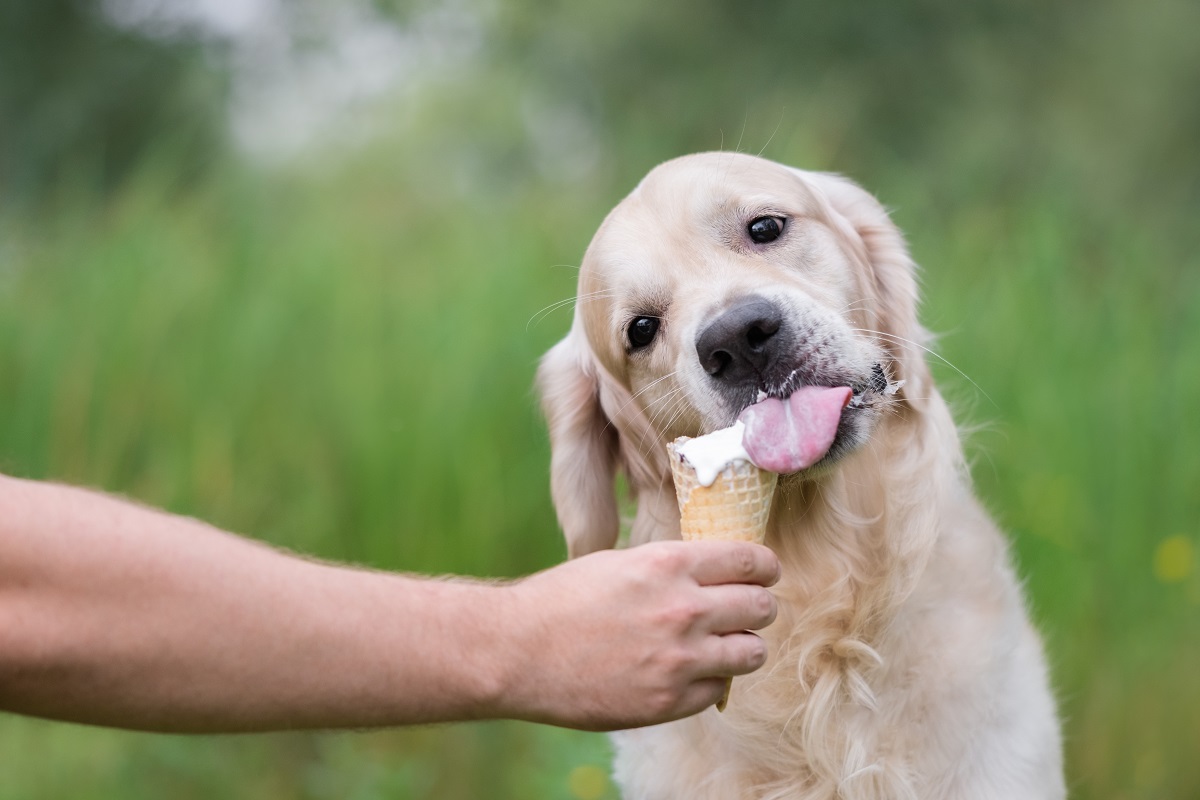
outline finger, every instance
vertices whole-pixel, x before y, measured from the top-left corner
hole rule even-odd
[[[766,589],[755,585],[726,584],[706,587],[703,591],[706,603],[711,603],[711,609],[703,621],[709,632],[723,634],[764,628],[773,622],[778,610],[776,598]]]
[[[767,547],[746,542],[734,542],[714,541],[710,542],[695,542],[688,545],[693,558],[692,576],[702,585],[711,585],[733,583],[747,583],[769,586],[777,582],[780,576],[780,564],[774,553]]]
[[[717,636],[711,636],[706,639],[704,646],[704,656],[700,662],[707,668],[698,666],[698,674],[717,677],[726,677],[746,674],[761,668],[766,662],[768,655],[766,644],[759,636],[749,632],[740,632]]]

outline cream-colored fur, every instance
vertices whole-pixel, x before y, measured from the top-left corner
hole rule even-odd
[[[763,633],[772,655],[762,671],[736,680],[727,710],[615,735],[615,777],[629,800],[1001,798],[1028,800],[1064,797],[1058,724],[1038,636],[1028,622],[1005,540],[973,496],[955,426],[923,360],[926,335],[917,322],[914,270],[901,236],[875,198],[840,176],[800,171],[740,154],[712,153],[676,159],[655,169],[609,216],[584,255],[573,329],[545,358],[538,376],[552,439],[552,492],[572,557],[614,545],[619,531],[613,477],[622,469],[638,502],[630,544],[678,537],[678,514],[663,445],[680,434],[696,435],[731,424],[738,412],[710,384],[695,355],[696,332],[733,299],[752,293],[776,299],[808,332],[825,340],[834,363],[854,372],[880,362],[891,379],[905,382],[899,393],[858,414],[855,446],[831,464],[782,480],[774,501],[767,541],[783,562],[778,619]],[[765,214],[786,218],[788,237],[769,247],[748,246],[739,238],[748,221]],[[663,320],[653,347],[630,353],[626,333],[631,317],[651,313]]]

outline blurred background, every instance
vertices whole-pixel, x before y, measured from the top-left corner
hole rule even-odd
[[[854,177],[891,207],[923,270],[925,324],[941,335],[934,369],[965,426],[979,492],[1008,531],[1049,656],[1065,722],[1068,777],[1074,798],[1200,798],[1200,242],[1200,6],[1191,0],[754,2],[749,3],[336,0],[4,0],[0,5],[0,471],[100,487],[309,554],[390,569],[515,577],[564,558],[547,490],[548,447],[530,386],[537,358],[569,327],[576,264],[601,218],[655,163],[686,152],[726,148]],[[606,738],[512,722],[359,733],[186,737],[124,733],[0,716],[0,796],[16,798],[611,798]]]

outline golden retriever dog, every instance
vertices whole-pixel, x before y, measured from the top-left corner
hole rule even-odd
[[[816,465],[779,479],[766,540],[782,561],[778,619],[762,633],[772,653],[764,669],[735,681],[728,709],[615,735],[615,779],[630,800],[857,799],[1063,798],[1060,732],[1039,638],[1028,619],[1005,539],[974,497],[956,427],[925,362],[927,335],[917,321],[914,268],[901,234],[872,195],[840,176],[798,170],[739,153],[708,153],[679,158],[657,167],[609,215],[584,254],[572,330],[543,358],[538,379],[552,442],[551,491],[572,557],[616,545],[620,527],[614,479],[622,471],[637,505],[629,545],[679,537],[679,514],[664,444],[681,435],[695,436],[730,426],[745,408],[768,397],[786,398],[803,386],[850,387],[853,397],[842,413],[831,449]]]

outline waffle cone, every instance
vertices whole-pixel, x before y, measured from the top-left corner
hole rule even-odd
[[[688,437],[681,437],[667,446],[681,517],[681,536],[684,541],[719,540],[763,543],[772,500],[778,477],[776,473],[763,470],[748,461],[735,460],[721,472],[710,487],[701,484],[693,467],[686,463],[676,448]],[[733,678],[726,678],[724,694],[716,704],[718,712],[726,709]]]
[[[684,541],[711,540],[728,540],[760,543],[764,541],[771,503],[778,477],[776,473],[765,471],[746,461],[734,461],[721,472],[711,486],[701,485],[693,468],[683,461],[676,448],[688,438],[682,436],[668,446],[672,471],[681,517],[681,535]]]

